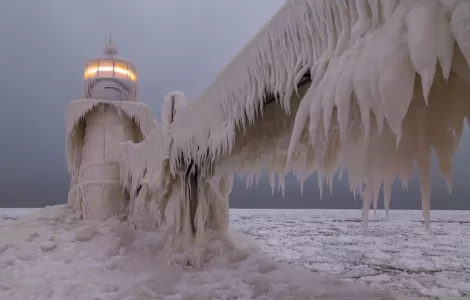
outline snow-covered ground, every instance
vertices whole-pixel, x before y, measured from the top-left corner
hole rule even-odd
[[[0,209],[0,299],[114,299],[118,300],[131,299],[314,299],[355,299],[359,300],[393,299],[384,294],[358,284],[357,280],[392,291],[396,294],[444,296],[448,299],[463,299],[449,297],[469,294],[470,238],[470,212],[434,212],[431,233],[425,232],[419,212],[392,211],[392,221],[371,221],[369,233],[364,237],[359,220],[360,211],[316,211],[232,210],[232,228],[253,237],[266,255],[253,252],[253,243],[242,234],[234,234],[234,238],[243,248],[211,260],[201,271],[168,264],[168,258],[162,249],[162,233],[134,231],[117,219],[112,219],[104,223],[87,222],[74,219],[73,214],[61,205],[30,214],[34,210]],[[350,283],[333,279],[296,267],[274,261],[268,256],[331,276],[354,281]]]

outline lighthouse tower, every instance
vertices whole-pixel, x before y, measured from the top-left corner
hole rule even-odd
[[[128,141],[141,142],[154,128],[154,120],[150,108],[139,101],[136,69],[132,63],[119,57],[116,47],[110,40],[104,50],[102,57],[86,61],[84,76],[85,85],[83,98],[70,102],[66,114],[67,136],[67,160],[71,177],[71,186],[68,197],[68,204],[84,219],[103,220],[128,208],[128,198],[123,194],[120,179],[119,161],[121,153],[121,143]]]

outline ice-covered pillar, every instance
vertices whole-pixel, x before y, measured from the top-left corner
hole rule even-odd
[[[184,200],[187,200],[189,204],[189,208],[190,222],[192,232],[195,233],[196,231],[195,218],[196,214],[196,210],[198,202],[198,167],[192,160],[189,165],[185,167],[184,182],[184,188],[187,189],[186,193],[189,197]],[[183,108],[187,104],[187,100],[182,92],[171,92],[166,96],[164,100],[164,104],[162,112],[162,122],[167,132],[170,125],[174,120],[177,110]]]
[[[66,113],[67,133],[67,159],[71,176],[71,186],[68,198],[68,202],[81,218],[86,219],[103,220],[114,214],[122,212],[127,208],[129,198],[123,195],[120,179],[119,160],[121,153],[121,143],[127,141],[140,142],[154,127],[153,117],[148,106],[138,101],[138,94],[137,77],[135,67],[129,62],[120,58],[115,47],[111,42],[106,47],[102,58],[87,61],[84,74],[85,82],[84,98],[70,102]]]
[[[165,97],[162,113],[162,120],[161,124],[166,136],[167,156],[172,174],[168,174],[173,179],[169,181],[171,188],[167,188],[168,193],[165,199],[159,207],[164,213],[164,218],[167,229],[168,244],[171,248],[171,252],[183,254],[183,259],[176,259],[186,265],[185,257],[193,257],[194,260],[188,258],[191,265],[196,266],[202,261],[202,254],[199,250],[206,247],[210,248],[208,243],[210,239],[217,239],[228,240],[229,215],[228,196],[232,188],[233,173],[226,174],[216,173],[212,168],[208,169],[204,164],[209,163],[192,156],[194,152],[184,150],[180,143],[186,144],[187,140],[179,140],[181,131],[188,130],[183,118],[188,111],[182,112],[178,111],[186,106],[186,101],[182,92],[172,92]],[[212,234],[206,235],[208,231]]]

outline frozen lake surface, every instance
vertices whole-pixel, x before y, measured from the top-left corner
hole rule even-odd
[[[373,286],[396,292],[400,292],[415,296],[470,296],[470,211],[433,211],[430,232],[425,229],[420,211],[391,211],[389,220],[386,220],[384,211],[378,211],[377,217],[371,216],[368,231],[364,235],[359,210],[236,210],[231,210],[232,228],[253,237],[259,244],[262,251],[277,260],[302,266],[310,270],[342,279],[363,281]]]
[[[252,237],[259,245],[262,251],[276,260],[301,266],[309,270],[341,279],[353,281],[359,280],[375,287],[410,296],[433,297],[452,299],[451,297],[468,297],[470,293],[470,211],[433,211],[430,233],[425,230],[420,211],[392,211],[390,219],[386,221],[383,210],[375,217],[371,214],[369,229],[365,235],[361,223],[359,210],[246,210],[232,209],[231,214],[231,229],[241,232]],[[0,223],[23,216],[38,209],[0,209]]]

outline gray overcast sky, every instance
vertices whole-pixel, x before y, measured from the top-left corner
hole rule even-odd
[[[164,94],[174,90],[181,90],[191,99],[196,98],[210,83],[221,69],[247,42],[279,8],[285,0],[241,0],[231,1],[209,0],[163,0],[159,1],[89,0],[72,1],[46,0],[36,1],[16,0],[2,2],[0,13],[0,99],[2,103],[0,110],[0,207],[32,207],[65,202],[69,184],[69,179],[65,161],[65,148],[64,111],[70,101],[81,97],[83,88],[82,74],[85,60],[101,55],[110,33],[122,57],[131,60],[138,69],[141,100],[149,104],[158,117]],[[244,183],[237,180],[231,198],[231,207],[356,208],[361,206],[360,200],[353,200],[344,182],[337,184],[331,196],[327,191],[321,201],[315,179],[306,187],[302,197],[294,179],[290,178],[285,199],[277,192],[273,197],[265,179],[259,186],[246,191]],[[470,165],[464,155],[469,149],[470,140],[467,132],[457,157],[453,195],[449,196],[443,182],[435,175],[432,204],[433,209],[449,208],[456,209],[470,208],[470,189],[467,183]],[[418,186],[415,181],[408,192],[402,192],[397,187],[392,195],[392,208],[418,208],[420,204]]]

